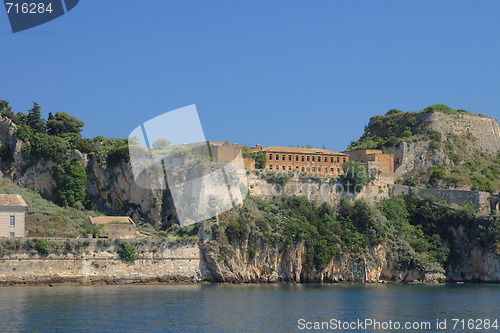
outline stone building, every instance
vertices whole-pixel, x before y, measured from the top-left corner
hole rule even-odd
[[[350,160],[347,154],[324,149],[284,147],[271,146],[273,147],[261,148],[266,156],[266,169],[277,171],[292,171],[298,173],[305,173],[320,176],[337,176],[342,174],[342,164]]]
[[[394,155],[392,154],[383,154],[382,150],[368,149],[362,149],[360,150],[350,151],[346,151],[350,158],[350,160],[365,163],[372,168],[378,168],[381,173],[388,173],[392,174],[395,170]]]
[[[25,212],[27,205],[23,198],[18,194],[0,194],[0,237],[25,237]]]
[[[138,232],[135,224],[131,218],[127,216],[106,216],[90,217],[89,215],[87,222],[83,226],[84,229],[90,226],[93,226],[97,228],[97,235],[100,237],[111,237],[132,238],[137,236]]]

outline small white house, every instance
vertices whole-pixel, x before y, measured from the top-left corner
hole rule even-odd
[[[27,205],[21,195],[15,194],[0,194],[0,237],[25,237],[25,212]]]

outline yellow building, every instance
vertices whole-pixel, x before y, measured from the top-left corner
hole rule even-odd
[[[25,211],[27,207],[26,203],[20,195],[16,194],[0,194],[0,237],[25,237]]]
[[[381,173],[394,173],[395,168],[394,165],[394,154],[383,154],[382,150],[368,149],[360,149],[362,150],[349,151],[345,152],[350,156],[350,160],[369,164],[372,166],[378,167]]]
[[[277,171],[291,171],[299,173],[304,173],[321,176],[337,176],[342,174],[342,164],[350,160],[347,154],[324,149],[284,147],[271,146],[273,147],[261,148],[266,156],[266,169]]]

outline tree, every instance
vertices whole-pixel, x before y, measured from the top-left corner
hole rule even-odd
[[[339,177],[340,183],[343,185],[344,189],[347,193],[354,194],[359,193],[365,185],[366,185],[370,182],[371,178],[367,171],[367,169],[362,163],[354,161],[348,161],[342,165],[343,173],[341,177]]]
[[[68,206],[72,207],[76,205],[77,202],[83,202],[85,198],[85,186],[87,178],[84,166],[76,159],[73,159],[62,164],[54,167],[54,177],[56,182],[58,198],[60,206]]]
[[[9,105],[9,102],[5,100],[0,100],[0,116],[8,118],[14,121],[15,117],[14,113]]]
[[[73,133],[80,134],[85,123],[81,121],[72,116],[69,115],[64,112],[56,112],[55,116],[49,113],[49,119],[47,122],[47,130],[50,135],[59,135],[67,133]]]
[[[165,138],[159,138],[153,142],[153,149],[158,150],[163,150],[170,146],[171,144],[171,142]]]
[[[41,132],[45,130],[45,122],[46,121],[41,118],[41,107],[35,102],[33,102],[33,108],[28,111],[27,120],[26,118],[27,124],[30,128],[31,128],[36,132]]]

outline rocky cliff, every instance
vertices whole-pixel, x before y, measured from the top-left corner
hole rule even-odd
[[[303,241],[292,245],[283,243],[271,244],[267,243],[256,234],[251,233],[248,240],[229,245],[212,233],[207,232],[209,223],[203,223],[199,236],[199,246],[204,258],[205,264],[214,282],[246,283],[267,282],[324,283],[353,282],[423,282],[432,283],[443,282],[447,279],[444,274],[438,270],[415,269],[401,270],[396,269],[394,263],[386,249],[386,245],[371,246],[367,253],[356,253],[335,255],[322,270],[313,267],[306,257],[307,249]]]
[[[415,269],[402,271],[389,267],[386,256],[386,249],[382,246],[372,247],[365,256],[353,254],[335,256],[323,270],[318,271],[308,268],[305,263],[306,251],[303,243],[285,248],[281,246],[274,248],[263,246],[258,247],[253,257],[249,259],[247,249],[238,246],[229,255],[217,241],[207,241],[201,243],[200,247],[204,255],[207,268],[211,273],[215,282],[272,282],[321,283],[354,282],[424,282],[431,283],[442,282],[446,280],[445,275],[440,272],[420,270]]]
[[[498,216],[489,216],[476,219],[477,225],[473,227],[464,226],[453,229],[453,241],[451,245],[455,248],[454,258],[452,258],[451,263],[447,268],[447,279],[451,281],[476,282],[481,282],[496,283],[500,282],[500,249],[497,241],[498,227],[500,220]]]
[[[137,221],[141,220],[151,223],[157,228],[168,220],[174,218],[175,212],[168,191],[144,189],[138,186],[134,180],[130,164],[126,159],[112,165],[102,164],[95,154],[85,154],[75,150],[70,153],[72,158],[79,160],[85,167],[87,175],[87,181],[85,187],[86,192],[93,201],[97,208],[111,213],[128,215]],[[10,119],[0,117],[0,146],[8,148],[11,158],[7,161],[2,161],[2,174],[12,179],[17,185],[37,192],[53,201],[57,199],[57,190],[53,172],[54,162],[41,157],[34,162],[22,152],[24,142],[15,135],[17,127]]]

